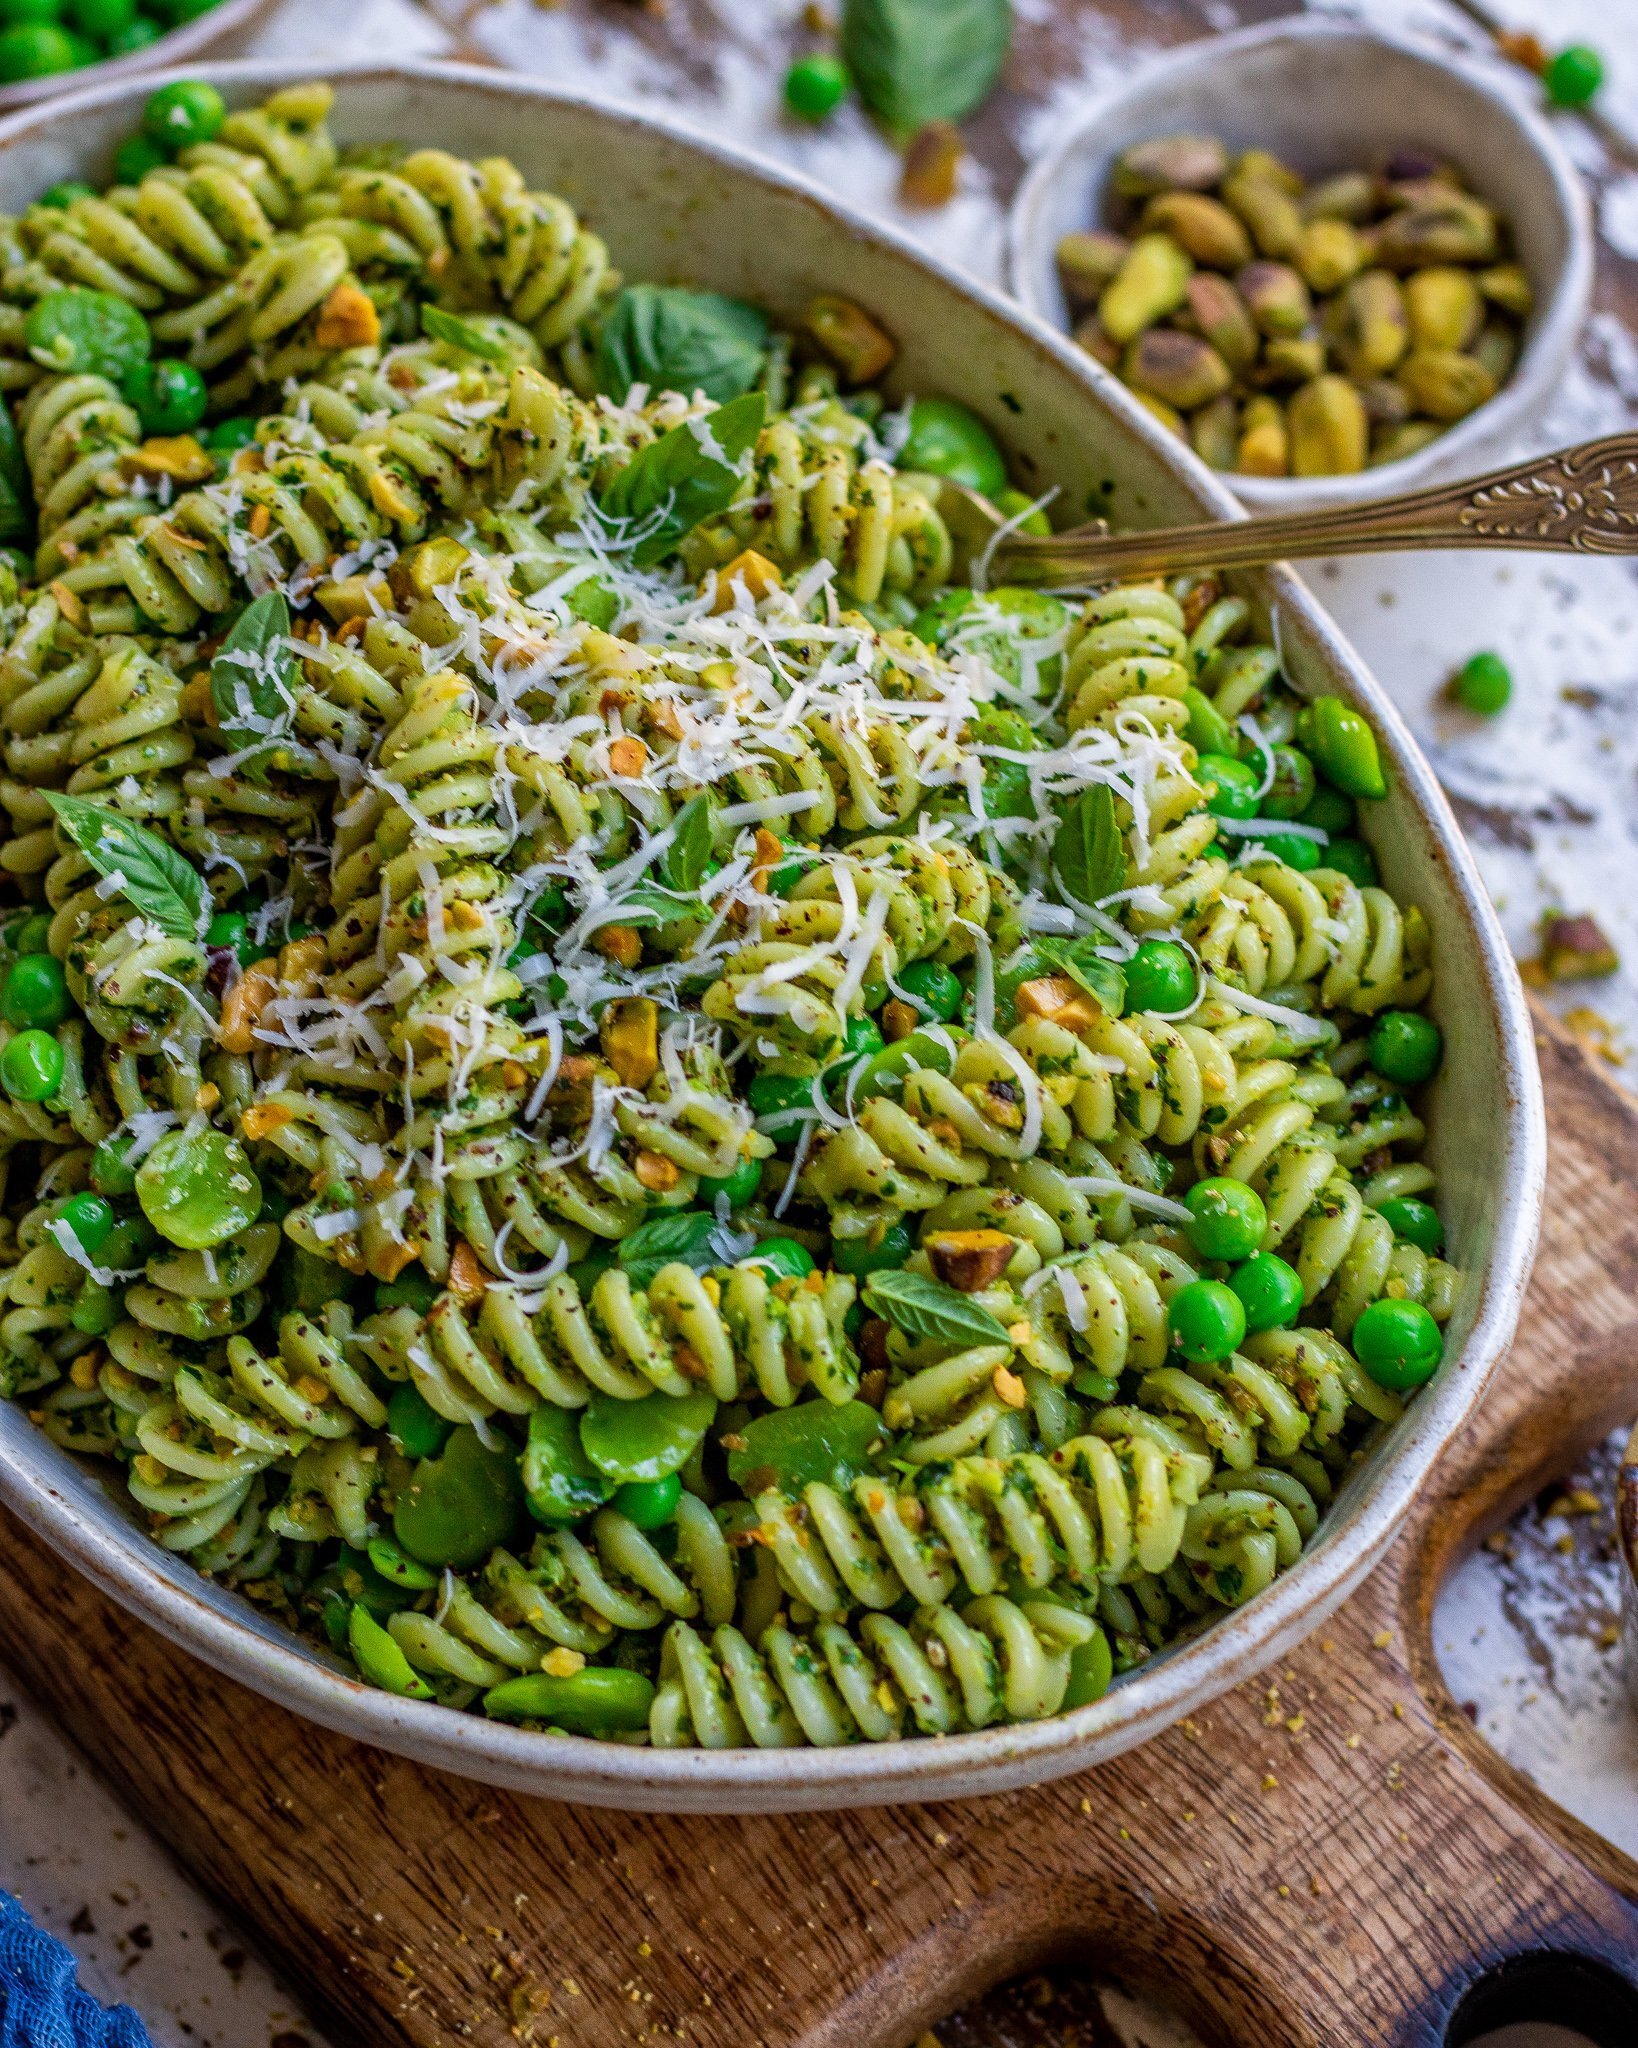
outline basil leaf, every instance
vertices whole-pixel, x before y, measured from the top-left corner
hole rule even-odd
[[[76,796],[50,791],[43,793],[72,842],[104,878],[119,877],[119,890],[133,908],[176,938],[197,938],[204,920],[205,885],[197,870],[170,844],[142,826],[103,806]]]
[[[749,1246],[748,1236],[734,1233],[706,1211],[664,1213],[647,1221],[619,1244],[618,1262],[635,1287],[647,1287],[664,1265],[680,1262],[700,1271],[731,1263]]]
[[[699,912],[701,908],[698,902],[653,884],[639,882],[611,906],[606,922],[638,927],[669,923]]]
[[[769,323],[755,307],[719,294],[635,284],[617,295],[599,337],[596,372],[599,390],[622,404],[634,383],[647,384],[653,392],[674,391],[690,398],[697,389],[722,404],[747,392],[763,372]]]
[[[841,31],[841,51],[865,103],[895,138],[907,139],[926,123],[937,120],[958,121],[978,107],[992,89],[1008,51],[1012,29],[1011,0],[845,0]]]
[[[1098,784],[1081,792],[1069,805],[1053,841],[1052,861],[1066,894],[1091,907],[1124,888],[1127,880],[1126,849],[1116,816],[1114,793],[1107,784]]]
[[[743,479],[742,465],[762,428],[766,413],[766,395],[754,391],[732,401],[706,416],[680,425],[644,449],[606,487],[599,503],[606,519],[634,527],[632,560],[639,567],[653,566],[672,553],[683,537],[702,521],[725,509],[734,500]]]
[[[432,339],[461,349],[497,364],[507,364],[512,354],[502,342],[475,325],[431,304],[421,306],[421,320],[423,331]]]
[[[1009,1343],[1007,1332],[996,1318],[970,1297],[940,1281],[916,1273],[890,1270],[871,1274],[864,1291],[865,1304],[913,1338],[929,1340],[957,1347]]]
[[[774,1486],[794,1497],[810,1482],[844,1487],[870,1470],[872,1448],[883,1445],[886,1433],[879,1413],[860,1400],[834,1405],[821,1399],[811,1399],[757,1416],[739,1428],[742,1447],[729,1453],[728,1470],[731,1483],[752,1494]]]
[[[1120,963],[1103,957],[1095,949],[1098,942],[1092,939],[1066,940],[1049,935],[1038,935],[1032,942],[1031,950],[1047,969],[1064,973],[1097,1001],[1107,1015],[1119,1017],[1125,1009],[1126,973]]]
[[[668,888],[688,893],[697,890],[712,854],[714,841],[711,800],[702,792],[685,805],[673,821],[673,838],[662,859],[662,877]]]
[[[211,666],[211,689],[220,727],[230,743],[243,745],[270,738],[268,731],[248,720],[276,721],[293,708],[295,696],[296,658],[288,643],[292,619],[283,592],[270,591],[250,602],[227,635]]]

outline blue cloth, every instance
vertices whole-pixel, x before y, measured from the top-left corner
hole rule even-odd
[[[74,1956],[60,1941],[34,1924],[15,1897],[0,1889],[0,2048],[153,2048],[142,2022],[127,2006],[105,2009],[78,1985]]]

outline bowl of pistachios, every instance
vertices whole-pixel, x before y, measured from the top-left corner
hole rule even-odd
[[[1585,192],[1553,130],[1525,106],[1506,73],[1459,60],[1437,45],[1323,17],[1300,17],[1183,47],[1096,102],[1030,173],[1013,208],[1009,251],[1013,288],[1030,307],[1067,331],[1257,510],[1348,504],[1476,470],[1526,436],[1562,373],[1585,319],[1592,278],[1592,234]]]

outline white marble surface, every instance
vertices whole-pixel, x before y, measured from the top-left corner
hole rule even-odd
[[[1631,885],[1638,825],[1638,577],[1624,564],[1448,556],[1316,569],[1317,586],[1410,716],[1457,800],[1516,943],[1527,953],[1541,908],[1595,909],[1631,967],[1592,992],[1599,1009],[1638,1047],[1638,892]],[[691,21],[711,24],[714,55],[691,70],[684,91],[629,4],[544,9],[532,0],[435,0],[444,24],[406,0],[362,0],[344,12],[322,0],[290,0],[247,47],[314,61],[460,48],[549,75],[593,79],[612,92],[663,102],[784,157],[992,277],[1001,270],[1001,210],[995,178],[970,159],[955,203],[938,214],[905,214],[895,199],[896,159],[853,112],[820,133],[796,132],[777,113],[777,82],[802,0],[670,0]],[[0,1880],[75,1948],[91,1990],[136,2005],[162,2048],[322,2048],[321,2035],[257,1959],[251,1937],[226,1925],[0,1671]],[[1532,1509],[1511,1532],[1511,1555],[1483,1552],[1454,1576],[1440,1604],[1436,1636],[1447,1676],[1496,1747],[1590,1824],[1638,1854],[1638,1728],[1604,1639],[1616,1602],[1607,1516],[1545,1519]],[[1497,11],[1557,43],[1581,36],[1601,46],[1611,67],[1604,114],[1638,140],[1638,7],[1618,0],[1500,0]],[[1638,343],[1596,316],[1581,361],[1530,439],[1540,448],[1631,421],[1638,400]],[[1134,54],[1093,17],[1056,54],[1052,90],[1016,123],[1019,155],[1042,148],[1095,84]],[[1514,667],[1513,706],[1489,726],[1455,715],[1439,702],[1449,670],[1481,644],[1498,648]],[[1638,175],[1607,176],[1595,137],[1573,119],[1560,124],[1573,153],[1595,179],[1602,232],[1620,254],[1638,260]],[[1447,0],[1322,0],[1329,10],[1425,27],[1469,48],[1478,36]],[[1054,0],[1018,0],[1020,17],[1038,26]],[[1227,28],[1240,17],[1231,0],[1217,0],[1209,18]],[[1157,43],[1176,28],[1156,0]]]

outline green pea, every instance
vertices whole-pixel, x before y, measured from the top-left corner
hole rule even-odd
[[[148,358],[152,344],[147,322],[136,308],[112,293],[70,286],[46,293],[31,309],[24,324],[24,336],[30,354],[47,369],[66,374],[92,374],[119,383],[126,373]]]
[[[120,1295],[88,1274],[80,1285],[69,1312],[69,1321],[72,1327],[84,1334],[92,1336],[103,1336],[124,1317],[123,1301]]]
[[[863,1009],[868,1012],[876,1012],[884,1005],[888,998],[888,988],[884,981],[870,980],[861,985],[860,1002]]]
[[[1342,874],[1358,888],[1376,886],[1379,877],[1376,861],[1367,843],[1357,837],[1345,836],[1332,839],[1322,851],[1321,866]]]
[[[163,1236],[187,1250],[205,1250],[224,1242],[254,1222],[262,1209],[262,1186],[241,1143],[213,1129],[167,1132],[155,1145],[136,1171],[136,1195],[146,1217]]]
[[[798,59],[787,71],[783,88],[785,102],[790,111],[801,119],[818,123],[829,117],[847,96],[851,81],[846,65],[832,53],[815,52]]]
[[[203,435],[203,445],[214,452],[230,454],[255,443],[257,422],[253,417],[238,416],[223,419],[214,423]]]
[[[287,1308],[307,1314],[318,1314],[329,1302],[348,1300],[354,1284],[354,1277],[343,1268],[303,1246],[288,1247],[279,1269],[283,1305]]]
[[[163,32],[160,25],[144,16],[139,15],[126,26],[107,37],[104,48],[111,58],[131,54],[148,47],[159,39]]]
[[[102,53],[91,39],[73,31],[67,31],[67,38],[72,54],[71,60],[72,68],[83,68],[100,60]]]
[[[150,96],[143,114],[143,131],[151,141],[171,153],[214,140],[226,120],[226,107],[216,86],[204,81],[182,79],[160,88]]]
[[[1308,756],[1295,747],[1281,744],[1273,748],[1273,781],[1260,806],[1263,815],[1284,821],[1301,818],[1315,796],[1317,787],[1313,765]]]
[[[440,1455],[419,1460],[408,1486],[400,1493],[393,1511],[393,1531],[404,1551],[423,1564],[462,1570],[484,1561],[495,1547],[509,1541],[524,1505],[517,1450],[502,1437],[491,1450],[470,1425],[460,1425],[453,1431]]]
[[[366,1544],[367,1556],[374,1569],[390,1582],[411,1591],[428,1591],[439,1585],[439,1574],[405,1555],[397,1546],[383,1537],[373,1537]]]
[[[357,1666],[364,1678],[381,1689],[403,1697],[426,1700],[434,1698],[432,1690],[414,1671],[397,1642],[381,1624],[372,1618],[361,1604],[354,1604],[348,1622],[349,1643]]]
[[[909,435],[896,458],[901,471],[931,473],[965,485],[993,499],[1008,483],[1005,461],[995,440],[978,416],[953,400],[928,398],[916,400],[911,409]]]
[[[762,1174],[761,1161],[746,1157],[739,1160],[730,1174],[721,1178],[706,1176],[699,1180],[698,1195],[702,1206],[711,1207],[719,1195],[726,1196],[731,1210],[741,1208],[754,1197],[760,1186]]]
[[[1356,809],[1353,803],[1339,791],[1326,787],[1317,787],[1313,797],[1297,821],[1322,830],[1333,836],[1352,832],[1356,821]]]
[[[1151,939],[1142,941],[1125,964],[1126,986],[1125,1014],[1155,1013],[1183,1012],[1194,1000],[1198,985],[1195,963],[1189,953],[1177,942]]]
[[[87,1256],[95,1259],[106,1243],[115,1225],[114,1213],[108,1202],[95,1193],[82,1192],[66,1199],[58,1213],[58,1221],[66,1224]]]
[[[913,1070],[925,1068],[947,1076],[952,1069],[953,1055],[949,1045],[922,1032],[914,1032],[884,1048],[856,1071],[849,1092],[855,1107],[875,1096],[900,1093],[906,1075]]]
[[[857,1059],[871,1056],[883,1048],[884,1040],[880,1027],[871,1016],[860,1015],[848,1017],[845,1030],[843,1050],[839,1064],[849,1068]]]
[[[771,1410],[748,1421],[739,1430],[741,1445],[730,1453],[728,1464],[730,1482],[753,1495],[774,1486],[794,1497],[814,1482],[844,1486],[869,1470],[873,1450],[883,1443],[885,1432],[879,1413],[858,1400],[834,1405],[822,1399],[807,1399],[787,1408]]]
[[[1267,1212],[1258,1192],[1242,1181],[1214,1176],[1194,1184],[1183,1198],[1191,1218],[1185,1229],[1193,1247],[1203,1258],[1228,1261],[1245,1260],[1258,1250],[1268,1226]]]
[[[617,1489],[612,1498],[612,1507],[641,1530],[652,1531],[673,1522],[681,1495],[681,1480],[673,1473],[657,1481],[625,1483]]]
[[[1391,1227],[1396,1237],[1429,1254],[1437,1254],[1442,1250],[1444,1238],[1443,1227],[1437,1211],[1429,1204],[1412,1196],[1390,1198],[1378,1205],[1378,1212]]]
[[[572,1734],[595,1736],[643,1732],[647,1727],[656,1689],[650,1679],[638,1671],[606,1666],[589,1666],[563,1677],[537,1671],[504,1681],[484,1695],[485,1713],[500,1720],[540,1722],[561,1727]]]
[[[1501,711],[1509,700],[1512,689],[1511,673],[1506,663],[1494,652],[1475,653],[1457,672],[1452,685],[1452,694],[1462,707],[1480,716],[1491,716]]]
[[[1205,808],[1214,815],[1232,819],[1250,819],[1258,808],[1260,776],[1250,766],[1229,755],[1206,754],[1199,757],[1194,778],[1209,790]]]
[[[960,1009],[963,993],[959,979],[949,967],[934,961],[917,961],[904,969],[899,976],[899,984],[918,1009],[944,1022],[952,1020]]]
[[[1576,108],[1587,104],[1600,89],[1604,76],[1603,60],[1597,51],[1589,46],[1571,45],[1558,52],[1547,64],[1542,78],[1550,104],[1566,108]]]
[[[50,22],[20,24],[0,31],[0,85],[55,74],[73,68],[75,59],[74,43],[68,33]]]
[[[0,989],[0,1014],[13,1026],[50,1029],[65,1021],[73,1008],[63,967],[50,953],[35,953],[19,958],[10,968]]]
[[[994,501],[997,510],[1009,521],[1018,521],[1016,529],[1019,533],[1033,537],[1050,537],[1052,530],[1049,518],[1044,508],[1037,506],[1034,498],[1019,490],[1010,487],[995,494]]]
[[[583,579],[567,593],[564,602],[570,614],[599,630],[607,631],[611,628],[621,608],[621,599],[613,584],[602,576],[591,576]]]
[[[1371,1066],[1384,1078],[1407,1086],[1425,1082],[1437,1071],[1442,1055],[1442,1034],[1433,1020],[1414,1012],[1392,1010],[1383,1012],[1374,1025],[1367,1042]]]
[[[1255,1252],[1229,1276],[1228,1284],[1243,1306],[1247,1330],[1254,1333],[1291,1325],[1302,1307],[1304,1290],[1300,1275],[1284,1260],[1273,1253]]]
[[[145,362],[127,373],[122,382],[122,394],[135,409],[146,434],[171,436],[189,432],[203,420],[208,400],[203,376],[192,365],[173,359]]]
[[[699,1391],[676,1397],[659,1392],[629,1402],[596,1394],[580,1418],[580,1441],[586,1456],[598,1470],[619,1483],[660,1480],[679,1470],[695,1452],[714,1419],[717,1405],[714,1396]]]
[[[1298,717],[1298,732],[1315,765],[1340,790],[1350,797],[1380,799],[1387,793],[1375,735],[1366,719],[1336,696],[1320,696],[1305,707]]]
[[[249,920],[242,913],[222,912],[214,916],[207,927],[204,943],[208,950],[231,950],[236,956],[240,956],[249,936]]]
[[[984,657],[1009,682],[1020,687],[1026,681],[1021,643],[1061,638],[1073,617],[1063,601],[1049,593],[1019,586],[1002,586],[984,594],[981,615],[961,632],[961,648]],[[945,592],[917,615],[910,629],[929,646],[945,649],[981,599],[968,587],[957,587]],[[1025,720],[1017,719],[1021,734],[985,729],[996,723],[998,707],[976,706],[968,725],[980,744],[1033,747],[1034,733]],[[1062,680],[1062,656],[1056,652],[1038,657],[1031,685],[1034,696],[1051,696]]]
[[[54,1095],[61,1084],[65,1069],[64,1053],[57,1041],[42,1029],[26,1029],[11,1038],[0,1053],[0,1085],[11,1099],[22,1102],[42,1102]]]
[[[565,1526],[581,1521],[611,1498],[617,1484],[590,1461],[581,1443],[579,1414],[546,1402],[531,1412],[521,1471],[523,1487],[529,1509],[536,1519],[550,1526]]]
[[[116,180],[125,185],[138,185],[153,171],[169,162],[168,152],[140,133],[126,138],[115,149],[113,163]]]
[[[1300,872],[1310,872],[1321,866],[1322,850],[1319,842],[1307,836],[1295,833],[1269,832],[1259,835],[1259,842],[1270,856]]]
[[[914,1250],[914,1241],[909,1230],[904,1224],[892,1224],[883,1231],[878,1239],[872,1234],[859,1237],[833,1240],[831,1262],[835,1270],[851,1277],[863,1277],[873,1272],[901,1268]]]
[[[404,1382],[396,1386],[388,1400],[386,1428],[393,1443],[406,1456],[417,1459],[435,1456],[443,1449],[456,1426],[436,1411],[412,1382]]]
[[[144,1217],[137,1215],[118,1220],[104,1242],[100,1264],[117,1272],[131,1271],[142,1266],[159,1245],[158,1235]]]
[[[1231,1355],[1245,1336],[1246,1312],[1237,1294],[1220,1281],[1200,1280],[1186,1284],[1171,1297],[1167,1310],[1172,1342],[1185,1357],[1195,1363],[1219,1362]]]
[[[126,27],[138,17],[137,0],[68,0],[67,11],[73,26],[82,33],[97,40],[104,40]]]
[[[1069,1680],[1062,1703],[1065,1711],[1090,1704],[1104,1696],[1113,1678],[1113,1654],[1106,1634],[1100,1627],[1092,1638],[1075,1646],[1071,1654]]]
[[[97,197],[96,188],[82,180],[64,180],[53,185],[40,195],[37,204],[65,210],[78,200]]]
[[[409,1268],[391,1282],[377,1282],[374,1291],[374,1305],[377,1312],[385,1312],[397,1307],[407,1306],[424,1316],[437,1300],[441,1291],[437,1282],[424,1272]]]
[[[1191,685],[1184,691],[1184,702],[1190,714],[1185,736],[1200,756],[1235,756],[1238,743],[1234,727],[1203,692]]]
[[[1431,1313],[1419,1303],[1384,1298],[1370,1304],[1359,1316],[1352,1333],[1352,1348],[1363,1369],[1376,1383],[1395,1391],[1409,1391],[1431,1379],[1443,1355],[1443,1337]]]
[[[62,9],[60,0],[0,0],[0,21],[7,26],[52,24],[58,22]]]
[[[761,1266],[770,1277],[804,1277],[815,1270],[814,1260],[801,1244],[789,1237],[777,1236],[762,1240],[741,1263]]]
[[[49,913],[39,912],[29,914],[7,925],[1,942],[6,950],[20,956],[49,953],[49,936],[53,920]]]
[[[768,1124],[770,1135],[776,1138],[795,1135],[803,1120],[797,1112],[813,1113],[815,1076],[759,1072],[751,1078],[747,1091],[747,1100],[754,1115]]]

